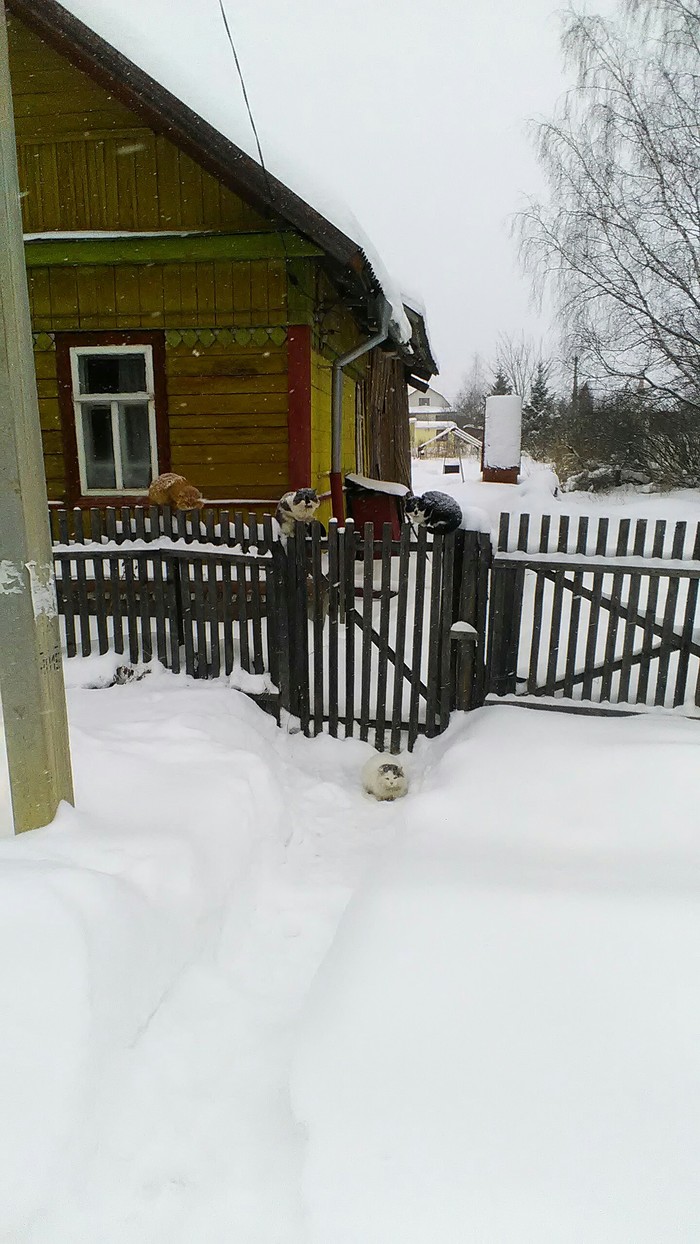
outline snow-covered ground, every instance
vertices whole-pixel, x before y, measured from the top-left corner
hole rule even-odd
[[[140,682],[105,689],[69,691],[78,810],[63,809],[53,827],[0,844],[0,985],[4,1016],[0,1031],[0,1239],[16,1244],[229,1244],[446,1244],[466,1240],[481,1244],[620,1244],[695,1240],[700,1211],[696,1165],[700,1127],[700,842],[700,737],[696,723],[660,715],[605,721],[498,706],[455,720],[446,736],[418,744],[407,799],[379,806],[360,792],[360,770],[368,745],[286,734],[236,690],[155,671]]]
[[[463,461],[464,483],[458,474],[443,474],[443,459],[412,460],[412,487],[416,494],[432,489],[453,495],[467,514],[480,510],[488,515],[493,531],[497,530],[501,511],[513,514],[528,513],[538,519],[543,514],[567,514],[575,518],[582,514],[589,514],[593,520],[600,515],[629,518],[666,519],[669,523],[669,531],[675,521],[700,522],[700,491],[688,489],[649,493],[632,486],[624,486],[605,493],[571,492],[554,495],[559,483],[554,471],[546,465],[524,457],[519,484],[483,484],[478,459],[465,457]]]

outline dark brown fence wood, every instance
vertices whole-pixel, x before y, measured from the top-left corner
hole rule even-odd
[[[220,516],[231,543],[216,542],[221,533],[211,513],[193,514],[125,506],[115,509],[52,513],[60,606],[68,653],[127,649],[131,664],[156,658],[164,664],[198,678],[215,678],[240,666],[251,673],[268,673],[278,693],[279,706],[298,718],[305,733],[327,728],[336,735],[342,719],[347,737],[359,729],[360,737],[397,751],[423,732],[434,733],[445,728],[456,701],[456,678],[460,676],[460,705],[475,703],[479,661],[475,660],[476,644],[467,645],[461,658],[451,640],[452,621],[481,622],[482,683],[489,538],[465,532],[431,538],[423,529],[414,540],[407,524],[397,542],[388,523],[380,534],[368,523],[360,541],[352,523],[340,530],[334,523],[326,540],[318,524],[286,542],[276,538],[271,518]],[[522,519],[519,534],[526,539],[527,523]],[[363,586],[357,593],[356,571]]]
[[[694,531],[692,544],[684,521],[675,524],[670,542],[663,519],[655,524],[651,550],[647,551],[647,521],[622,518],[615,525],[615,552],[609,553],[609,520],[603,516],[598,521],[594,553],[589,553],[588,521],[584,517],[578,522],[575,551],[570,548],[570,524],[566,515],[560,520],[556,553],[550,553],[549,527],[543,520],[537,554],[523,551],[525,527],[520,517],[518,549],[509,549],[509,523],[502,521],[492,587],[489,664],[491,693],[557,697],[570,701],[578,694],[588,701],[667,705],[669,700],[677,707],[685,702],[690,661],[700,659],[700,643],[696,640],[700,573],[700,532]],[[534,575],[534,593],[528,598],[527,623],[531,628],[528,670],[512,682],[514,663],[509,660],[503,620],[503,575],[516,570]],[[542,679],[537,666],[546,621],[549,633],[546,674]],[[570,605],[565,651],[560,651],[564,600]],[[581,610],[584,601],[588,607],[585,634],[585,653],[581,655]],[[516,611],[518,633],[523,625],[522,612]]]
[[[395,653],[393,676],[392,721],[390,740],[390,749],[392,753],[399,753],[401,745],[401,724],[403,720],[403,704],[405,680],[403,676],[403,668],[406,649],[407,613],[410,572],[410,528],[406,523],[402,529],[399,547],[398,576],[398,589],[396,609],[396,624],[394,641]],[[416,578],[416,593],[418,593],[418,578],[421,572],[418,560]],[[409,716],[409,748],[416,739],[411,737],[411,729]],[[417,730],[417,706],[416,708],[416,732]],[[413,706],[409,703],[409,713]]]
[[[345,646],[346,650],[345,705],[345,737],[351,737],[354,731],[355,679],[355,633],[356,619],[355,596],[355,563],[357,540],[354,521],[347,518],[344,533],[345,557]]]
[[[421,667],[424,625],[425,590],[428,552],[427,533],[424,527],[420,527],[417,536],[417,550],[414,598],[411,668],[418,671]],[[411,679],[408,743],[410,749],[418,738],[419,726],[420,688],[417,679]]]
[[[339,633],[340,587],[342,577],[339,552],[339,538],[337,520],[333,518],[329,524],[328,537],[328,573],[329,583],[328,628],[329,639],[328,656],[328,721],[330,734],[335,738],[338,734],[339,714],[338,691]]]
[[[674,707],[685,703],[690,655],[690,646],[696,623],[698,599],[698,579],[688,580],[687,589],[686,606],[682,629],[682,646],[679,658],[673,702]],[[695,560],[700,561],[700,522],[696,527],[694,543],[691,556]],[[700,691],[700,668],[698,678],[698,691]],[[700,702],[696,693],[695,701],[696,705]]]
[[[384,750],[384,745],[386,722],[387,687],[389,656],[389,632],[391,599],[392,527],[386,522],[383,526],[381,556],[380,609],[380,644],[377,677],[376,716],[376,745],[379,750]],[[395,678],[400,678],[399,671],[395,669]]]

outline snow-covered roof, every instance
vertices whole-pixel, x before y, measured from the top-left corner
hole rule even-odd
[[[410,490],[407,486],[396,482],[379,480],[354,473],[345,475],[345,484],[385,494],[403,497],[409,494]]]
[[[428,420],[411,417],[411,421],[416,428],[423,429],[439,429],[443,430],[452,429],[457,427],[456,423],[452,420],[448,420],[434,419]]]
[[[390,335],[400,344],[411,342],[412,330],[399,289],[371,241],[348,207],[317,182],[315,176],[273,149],[266,135],[263,152],[269,177],[262,179],[253,134],[238,90],[234,60],[225,37],[217,3],[174,6],[170,0],[153,0],[148,4],[137,4],[132,0],[66,0],[62,5],[53,0],[11,0],[10,7],[21,17],[31,18],[32,26],[57,26],[85,50],[95,52],[85,34],[97,36],[121,57],[120,74],[147,102],[149,85],[131,72],[134,66],[148,76],[154,85],[186,107],[195,123],[200,122],[198,138],[213,156],[219,137],[238,148],[238,170],[250,174],[240,153],[257,167],[258,193],[275,211],[298,226],[299,208],[309,209],[309,217],[321,217],[317,224],[328,227],[361,252],[361,256],[391,309]],[[104,48],[97,48],[97,59],[105,63]],[[203,133],[202,121],[218,133]],[[229,164],[236,163],[236,152],[228,152]]]

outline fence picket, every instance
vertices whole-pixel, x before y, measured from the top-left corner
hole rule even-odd
[[[386,723],[387,683],[388,671],[391,575],[392,561],[392,524],[384,523],[382,533],[380,597],[380,646],[378,658],[376,711],[376,745],[379,750],[384,750]]]
[[[294,567],[295,640],[298,675],[299,716],[303,732],[308,736],[310,725],[309,681],[309,653],[308,598],[306,538],[300,529],[297,534],[290,538],[293,547]]]
[[[428,694],[426,708],[426,735],[431,738],[436,732],[436,722],[438,707],[440,643],[440,610],[442,569],[444,538],[443,534],[434,534],[432,542],[431,565],[430,607],[428,630],[428,671],[427,680]]]
[[[369,718],[370,688],[372,654],[373,590],[374,554],[374,523],[365,523],[363,531],[363,573],[362,606],[362,640],[361,679],[360,738],[366,741],[369,736]]]
[[[659,658],[654,704],[662,707],[665,703],[671,652],[669,640],[675,629],[675,621],[679,590],[679,578],[674,576],[667,580],[667,595],[663,618],[662,651]],[[687,522],[676,522],[674,530],[671,553],[673,559],[682,559],[687,527]]]
[[[618,572],[613,574],[610,595],[611,604],[607,612],[607,628],[604,655],[604,668],[601,680],[600,701],[607,701],[611,699],[616,646],[620,620],[619,606],[621,605],[621,597],[624,574]],[[616,547],[616,557],[623,557],[627,551],[630,527],[630,519],[621,519],[618,528],[618,535]]]
[[[631,616],[624,619],[622,660],[617,700],[621,702],[629,702],[632,658],[637,627],[635,617],[638,612],[642,581],[641,573],[629,575],[629,588],[627,598],[627,610]],[[643,557],[646,538],[647,523],[646,519],[637,519],[635,526],[633,548],[633,555]]]
[[[80,630],[81,652],[83,656],[89,656],[92,650],[90,628],[90,616],[87,581],[86,564],[84,558],[78,558],[75,563],[76,583],[76,590]],[[76,507],[73,511],[73,521],[74,539],[77,544],[85,544],[85,534],[83,524],[83,511]]]
[[[408,522],[402,525],[399,547],[398,588],[396,615],[396,627],[394,641],[393,691],[392,700],[392,724],[390,738],[390,751],[395,754],[400,751],[402,731],[404,686],[404,664],[406,645],[407,613],[410,572],[410,549],[411,531]],[[410,717],[412,706],[412,701],[409,705],[409,747],[412,747]],[[421,531],[425,542],[425,529],[420,528],[418,537],[420,546]],[[420,590],[416,580],[416,594]]]
[[[573,694],[574,678],[577,661],[581,604],[580,590],[583,585],[583,573],[577,570],[572,577],[572,589],[567,640],[563,692],[565,698],[571,698]],[[578,522],[575,551],[581,555],[586,552],[588,535],[588,516],[580,516]]]
[[[685,702],[687,682],[689,669],[690,646],[695,626],[698,597],[698,579],[690,579],[687,586],[686,606],[682,628],[682,647],[680,652],[673,701],[674,707],[681,705]],[[694,560],[700,560],[700,523],[696,526],[694,542],[691,555]],[[700,667],[698,678],[700,687]]]
[[[439,636],[440,643],[438,660],[439,672],[439,701],[438,706],[440,730],[446,729],[449,723],[451,703],[451,688],[450,677],[452,662],[450,631],[454,619],[453,598],[453,576],[455,549],[455,533],[451,532],[443,538],[442,559],[442,577],[441,614]],[[527,525],[524,532],[527,541]]]
[[[660,581],[656,576],[648,579],[647,597],[645,603],[645,621],[642,645],[644,651],[651,650],[657,609]],[[651,656],[647,656],[640,664],[640,670],[638,683],[637,698],[637,703],[646,703],[651,670]],[[652,556],[656,558],[663,555],[666,526],[665,520],[656,520],[652,548]]]
[[[334,517],[329,523],[328,536],[328,574],[329,582],[328,627],[329,638],[328,653],[328,713],[329,731],[332,737],[337,737],[339,720],[338,691],[339,592],[341,575],[339,560],[339,537],[337,521]]]
[[[424,525],[418,528],[417,543],[416,575],[414,595],[412,656],[411,665],[414,671],[421,670],[421,663],[424,623],[426,573],[428,552],[427,547],[427,533]],[[419,679],[414,677],[411,683],[409,711],[409,724],[408,741],[409,751],[414,746],[418,733],[420,697]],[[401,679],[402,684],[401,668],[397,668],[396,673]]]
[[[356,621],[355,598],[355,562],[357,539],[354,521],[348,517],[345,524],[343,541],[344,547],[345,571],[344,579],[345,587],[345,691],[346,695],[345,708],[345,737],[352,737],[354,732],[355,674],[355,637]]]
[[[313,662],[314,680],[313,709],[314,735],[321,733],[323,727],[324,709],[324,587],[322,571],[321,544],[321,524],[315,521],[311,526],[311,546],[310,597],[313,640]]]
[[[150,661],[152,657],[151,608],[150,596],[151,588],[149,577],[149,565],[153,564],[145,557],[139,557],[134,559],[138,592],[141,632],[141,652],[143,661]],[[146,542],[147,536],[145,525],[145,508],[137,507],[134,512],[134,533],[137,540]]]

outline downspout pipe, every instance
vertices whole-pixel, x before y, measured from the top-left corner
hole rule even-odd
[[[389,333],[390,311],[389,303],[383,298],[381,314],[381,327],[377,334],[351,351],[339,357],[334,361],[332,375],[331,436],[331,468],[330,479],[333,516],[342,524],[344,520],[344,506],[342,480],[343,385],[343,372],[346,367],[387,339]]]

